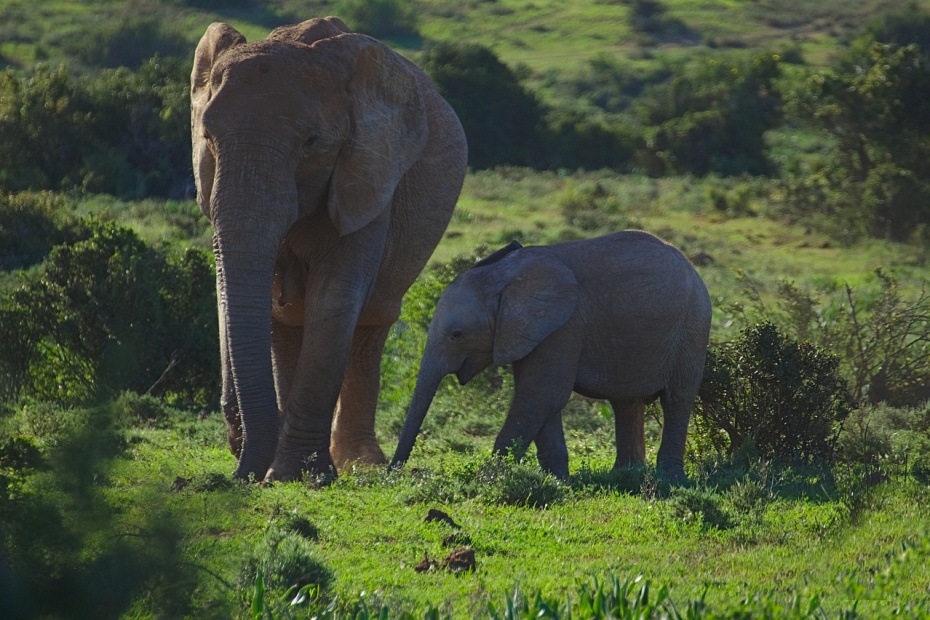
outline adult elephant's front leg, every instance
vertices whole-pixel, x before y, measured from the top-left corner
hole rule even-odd
[[[380,365],[385,343],[389,333],[390,325],[367,326],[361,325],[356,330],[333,424],[330,452],[335,464],[340,471],[354,462],[378,464],[387,462],[376,438],[374,425],[380,387]]]
[[[377,222],[351,235],[321,241],[315,239],[314,253],[310,256],[304,307],[303,337],[292,383],[285,403],[275,459],[266,476],[268,480],[296,480],[304,471],[314,475],[335,473],[330,452],[330,442],[334,412],[343,382],[353,336],[361,311],[371,294],[385,240],[386,222],[381,225]]]

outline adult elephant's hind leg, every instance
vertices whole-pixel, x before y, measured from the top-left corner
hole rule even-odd
[[[358,326],[354,335],[347,366],[334,418],[330,452],[337,469],[341,471],[354,462],[377,464],[385,463],[386,459],[376,439],[374,425],[380,386],[380,367],[383,351],[391,326]]]
[[[614,411],[615,421],[617,455],[614,467],[625,467],[645,463],[644,414],[646,405],[641,401],[622,401],[610,400],[611,405]]]

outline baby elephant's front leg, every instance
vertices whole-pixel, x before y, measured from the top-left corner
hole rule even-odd
[[[540,466],[546,471],[562,479],[568,478],[568,456],[562,426],[561,411],[567,402],[572,391],[572,381],[562,373],[555,372],[552,364],[532,363],[535,352],[531,356],[514,364],[515,394],[506,421],[495,443],[495,453],[504,454],[512,450],[517,458],[522,457],[530,441],[536,441]]]
[[[535,439],[538,460],[542,470],[561,480],[566,480],[568,476],[568,468],[569,458],[563,430],[561,410],[550,415],[538,433]]]

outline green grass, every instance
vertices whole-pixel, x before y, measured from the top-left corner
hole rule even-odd
[[[180,523],[184,536],[182,561],[198,566],[198,582],[191,592],[194,617],[244,615],[252,576],[242,570],[273,533],[301,518],[313,526],[300,561],[321,564],[332,577],[321,596],[322,604],[337,596],[347,604],[362,596],[376,609],[383,605],[417,616],[430,605],[454,617],[481,617],[491,602],[498,607],[516,588],[529,596],[538,591],[558,600],[577,598],[578,589],[592,580],[643,578],[666,586],[673,601],[680,605],[703,598],[709,609],[726,610],[755,597],[787,604],[795,595],[818,596],[825,611],[832,614],[855,605],[869,617],[886,615],[895,605],[928,603],[930,575],[930,523],[924,517],[930,491],[912,480],[897,478],[870,489],[860,484],[854,473],[760,469],[735,473],[719,468],[693,472],[694,487],[675,490],[633,471],[624,482],[606,474],[609,455],[600,450],[577,462],[572,478],[565,487],[541,477],[532,465],[507,467],[477,486],[471,481],[487,473],[486,454],[416,458],[409,464],[417,469],[390,476],[381,469],[360,469],[319,490],[297,482],[265,488],[229,483],[224,475],[233,467],[233,458],[223,450],[221,421],[214,417],[130,430],[130,450],[107,470],[100,490],[121,513],[114,531],[130,531],[155,504]],[[453,518],[475,551],[477,569],[474,573],[417,572],[413,569],[425,556],[441,560],[452,549],[442,542],[456,530],[444,523],[423,521],[430,508],[442,509]],[[551,504],[533,507],[522,505],[519,497],[549,485]],[[270,587],[266,596],[271,602],[283,595],[286,585]],[[192,480],[182,491],[170,490],[178,476]],[[502,494],[496,480],[511,480],[510,492]],[[866,496],[858,505],[850,499],[857,492]],[[757,484],[749,493],[739,485]]]
[[[89,563],[119,542],[164,566],[134,597],[127,617],[249,617],[257,569],[263,570],[264,598],[278,617],[288,617],[283,597],[294,577],[307,573],[325,583],[309,608],[319,612],[336,596],[343,612],[364,599],[369,609],[421,616],[429,607],[451,617],[481,617],[512,604],[514,617],[533,617],[532,605],[581,609],[584,593],[613,586],[634,597],[648,581],[656,600],[663,585],[677,609],[746,617],[805,617],[805,610],[833,617],[854,609],[863,617],[884,617],[901,607],[906,617],[930,617],[930,491],[925,484],[896,472],[875,487],[865,484],[867,472],[850,466],[808,470],[707,460],[690,453],[691,486],[674,490],[647,470],[612,472],[613,423],[598,403],[575,397],[564,414],[573,474],[567,485],[542,477],[531,458],[523,465],[486,463],[507,407],[510,390],[492,392],[448,384],[439,393],[407,470],[399,475],[362,467],[324,488],[298,483],[262,487],[231,482],[233,463],[218,414],[200,420],[194,412],[166,411],[145,419],[122,413],[119,449],[105,457],[75,455],[69,484],[54,483],[55,471],[38,472],[25,491],[62,505],[64,531],[85,536],[79,553],[58,562]],[[867,283],[878,266],[893,273],[912,291],[928,280],[928,253],[921,247],[870,240],[847,246],[781,216],[778,183],[756,179],[651,178],[607,172],[561,173],[508,168],[469,174],[454,217],[432,260],[436,264],[517,238],[528,244],[546,244],[628,228],[645,228],[708,260],[699,269],[715,301],[713,340],[727,340],[742,326],[737,305],[749,303],[748,285],[773,302],[780,278],[811,286],[832,282]],[[647,40],[630,28],[627,3],[507,0],[466,2],[424,2],[419,40],[394,42],[412,56],[429,40],[470,40],[489,46],[509,65],[526,64],[533,84],[562,79],[583,69],[587,60],[603,53],[644,65],[695,51],[685,39]],[[328,14],[332,3],[286,0],[271,7],[215,13],[150,2],[33,2],[0,0],[0,61],[26,67],[37,61],[67,59],[67,39],[135,11],[160,15],[193,46],[210,21],[227,20],[252,39],[263,37],[277,20]],[[810,65],[827,65],[853,31],[893,3],[882,0],[855,3],[776,0],[763,2],[666,0],[667,14],[699,34],[704,44],[776,49],[796,43]],[[147,242],[210,247],[210,229],[194,202],[120,201],[106,196],[76,197],[75,214],[110,218],[136,229]],[[383,390],[376,430],[386,451],[391,452],[400,427],[421,344],[395,336],[385,367],[394,384]],[[47,405],[31,405],[0,420],[11,433],[35,438],[48,455],[60,450],[69,414]],[[443,541],[456,532],[446,524],[423,521],[430,508],[444,509],[461,527],[454,544],[468,543],[476,553],[477,571],[458,575],[413,570],[425,555],[440,561],[451,550]],[[817,149],[809,136],[773,135],[775,153]],[[648,420],[648,457],[655,461],[658,425]]]

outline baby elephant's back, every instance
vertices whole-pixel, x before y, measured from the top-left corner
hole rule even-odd
[[[604,299],[602,310],[617,312],[619,317],[645,314],[664,314],[684,305],[697,304],[696,311],[709,315],[710,310],[707,292],[702,280],[688,259],[676,247],[647,232],[630,230],[591,239],[572,242],[550,247],[575,274],[581,288],[587,291],[589,299]]]
[[[665,386],[653,383],[668,378],[673,366],[686,361],[674,359],[688,351],[704,352],[710,326],[711,314],[710,300],[704,283],[688,259],[675,247],[648,233],[640,231],[623,231],[606,236],[556,246],[560,258],[576,275],[582,295],[577,317],[583,324],[584,351],[582,365],[591,365],[590,372],[598,374],[602,372],[635,383],[633,375],[648,377],[648,385],[630,385],[626,387],[632,391],[661,389]],[[609,370],[614,363],[620,365],[616,373]]]

